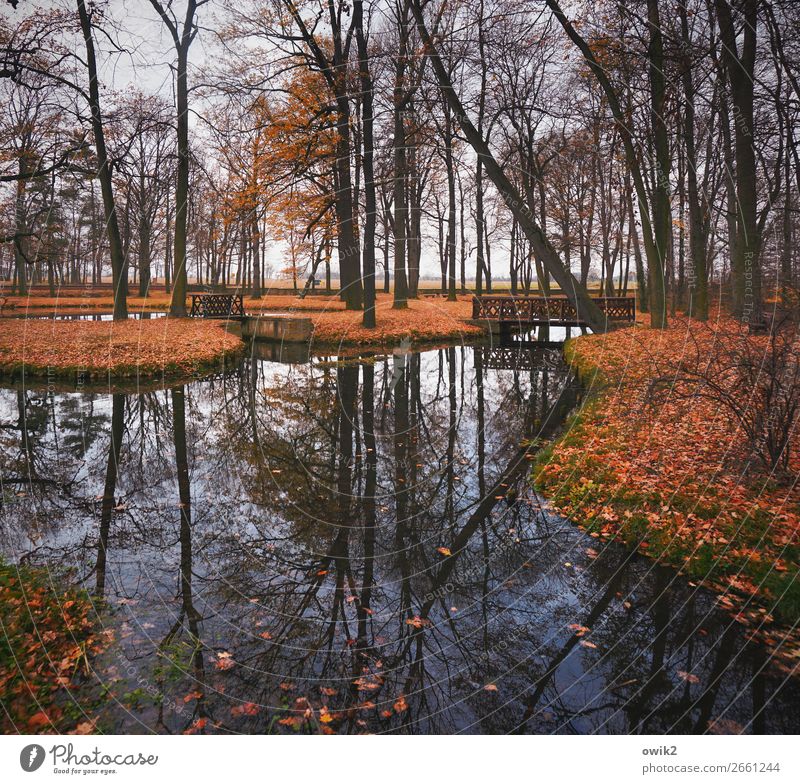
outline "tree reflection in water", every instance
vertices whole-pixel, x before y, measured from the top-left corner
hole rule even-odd
[[[100,711],[101,727],[122,732],[242,731],[431,732],[797,732],[797,689],[712,601],[671,572],[614,546],[604,546],[543,508],[529,488],[529,467],[536,445],[554,436],[577,393],[555,352],[455,347],[441,350],[289,364],[251,358],[233,372],[170,390],[138,394],[58,394],[3,390],[2,474],[5,501],[0,514],[5,557],[58,566],[94,590],[102,617],[117,633],[117,646],[94,663],[94,679],[110,686],[111,699]]]

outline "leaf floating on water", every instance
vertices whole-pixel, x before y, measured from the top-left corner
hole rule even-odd
[[[267,631],[263,631],[258,635],[263,639],[268,640],[272,639],[272,637],[271,633]]]
[[[451,551],[449,548],[445,547],[437,547],[437,552],[446,557],[448,557],[452,555]]]
[[[592,649],[596,649],[597,645],[594,643],[588,640],[583,639],[581,640],[580,641],[580,645],[587,648]]]
[[[678,677],[685,681],[689,683],[699,683],[700,679],[699,677],[691,673],[681,670],[677,671]]]
[[[183,733],[183,734],[189,735],[194,734],[203,729],[204,729],[208,722],[207,718],[204,717],[196,719]]]
[[[745,728],[740,724],[732,719],[724,718],[717,718],[709,721],[708,724],[708,731],[714,734],[745,734]]]
[[[406,624],[418,629],[427,626],[431,624],[430,620],[421,618],[421,617],[415,615],[413,618],[406,620]]]
[[[373,680],[366,678],[359,678],[352,682],[357,686],[359,691],[368,690],[374,690],[378,689],[382,686],[383,682],[379,675]]]
[[[220,670],[228,670],[235,666],[235,661],[231,658],[232,654],[226,651],[217,652],[217,660],[215,663],[215,667]]]
[[[494,683],[489,683],[483,687],[483,690],[489,692],[497,692],[498,688],[496,684]]]
[[[258,714],[261,708],[256,704],[251,702],[247,702],[243,704],[236,706],[231,709],[231,715],[235,717],[242,716],[253,716]]]
[[[320,687],[320,692],[325,696],[331,697],[337,695],[337,690],[329,687]]]
[[[80,722],[73,731],[66,733],[70,735],[89,735],[94,733],[96,727],[97,719]]]
[[[583,636],[590,631],[590,628],[577,623],[569,624],[569,628],[575,632],[575,636],[579,637]]]
[[[394,712],[401,713],[407,710],[408,706],[406,702],[405,698],[402,693],[394,703],[393,706]]]

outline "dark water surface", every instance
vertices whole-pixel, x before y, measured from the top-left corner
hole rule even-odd
[[[704,592],[650,561],[597,541],[543,508],[529,486],[531,458],[576,403],[577,391],[556,350],[457,347],[336,362],[334,357],[287,363],[267,359],[245,360],[237,370],[180,387],[138,394],[2,389],[2,556],[45,566],[90,590],[116,642],[93,665],[80,706],[107,732],[291,732],[293,720],[301,731],[443,733],[799,732],[799,690]]]
[[[18,319],[52,320],[61,321],[113,321],[113,313],[109,311],[100,313],[86,312],[78,308],[66,308],[54,313],[52,309],[36,308],[32,307],[21,311],[11,311],[7,317]],[[129,313],[128,318],[136,320],[146,320],[166,317],[167,311],[147,311],[139,310]]]

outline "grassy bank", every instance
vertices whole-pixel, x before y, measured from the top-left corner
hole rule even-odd
[[[76,699],[75,693],[87,679],[90,659],[111,643],[111,633],[99,631],[93,606],[86,592],[61,588],[47,571],[11,566],[0,562],[0,730],[3,734],[57,732],[86,733],[94,729],[94,721],[84,713],[85,703]]]
[[[131,320],[123,322],[66,321],[9,319],[3,321],[0,333],[0,373],[7,376],[21,375],[58,378],[75,377],[90,379],[164,375],[181,376],[213,369],[222,364],[226,357],[238,354],[243,348],[238,338],[226,332],[220,324],[194,319]]]
[[[685,319],[675,319],[667,331],[650,330],[641,324],[605,335],[579,337],[567,343],[566,354],[588,389],[584,404],[570,421],[563,436],[541,454],[534,470],[534,484],[556,510],[569,517],[599,540],[618,540],[680,570],[691,579],[719,591],[719,603],[744,623],[758,628],[775,619],[784,631],[800,621],[800,499],[798,453],[791,455],[789,476],[778,481],[751,461],[747,441],[736,420],[723,407],[706,398],[678,393],[678,379],[693,365],[700,367],[733,340],[767,341],[764,337],[745,337],[741,327],[720,316],[707,326]],[[667,393],[654,400],[651,393],[654,379],[667,380]],[[792,650],[800,655],[796,641]]]

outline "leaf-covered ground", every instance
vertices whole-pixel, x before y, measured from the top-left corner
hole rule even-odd
[[[554,507],[601,540],[620,539],[640,551],[679,568],[692,579],[720,591],[720,604],[787,654],[800,658],[800,644],[783,637],[800,619],[800,494],[797,450],[791,455],[789,480],[778,483],[748,462],[747,442],[731,414],[708,399],[667,392],[654,404],[648,393],[652,379],[668,377],[689,362],[701,362],[729,340],[742,340],[742,328],[723,315],[705,325],[686,319],[674,319],[668,331],[652,330],[641,324],[604,335],[583,336],[568,343],[567,354],[590,389],[581,410],[570,421],[565,435],[542,454],[533,474],[536,485]],[[780,623],[769,631],[763,631],[774,618]],[[765,345],[766,337],[748,337],[752,340]]]
[[[314,343],[333,346],[393,345],[406,339],[422,342],[445,340],[473,339],[484,334],[481,328],[468,322],[472,313],[472,295],[460,295],[455,303],[442,297],[425,296],[409,301],[407,310],[393,310],[393,295],[377,294],[376,329],[367,329],[362,326],[363,313],[359,311],[346,311],[344,302],[337,296],[316,295],[300,298],[287,290],[287,294],[271,294],[258,299],[246,296],[244,300],[245,311],[249,314],[276,312],[294,313],[312,319],[315,328]],[[56,298],[38,296],[9,298],[7,303],[14,304],[14,314],[83,314],[110,313],[113,305],[110,295],[102,292],[79,297],[72,291]],[[130,296],[128,303],[130,313],[169,310],[169,298],[162,292],[155,292],[146,299]]]
[[[117,322],[5,319],[0,330],[0,373],[57,376],[80,374],[87,378],[95,378],[111,375],[118,377],[167,374],[171,375],[188,374],[211,367],[226,356],[240,351],[242,346],[240,339],[229,333],[218,323],[193,319],[159,319]]]
[[[391,297],[380,297],[376,307],[376,328],[370,329],[362,327],[362,312],[328,308],[315,310],[308,313],[314,324],[314,343],[350,345],[377,344],[383,345],[400,343],[405,339],[422,342],[440,340],[473,340],[483,334],[483,329],[467,322],[472,312],[471,297],[461,297],[455,302],[449,302],[443,298],[424,298],[409,301],[407,309],[393,310]]]
[[[83,697],[76,696],[89,679],[91,659],[112,641],[112,632],[98,630],[95,610],[89,597],[84,592],[63,589],[46,572],[25,568],[18,568],[0,563],[0,730],[3,734],[52,732],[82,734],[94,731],[94,721],[84,711],[88,707]]]

